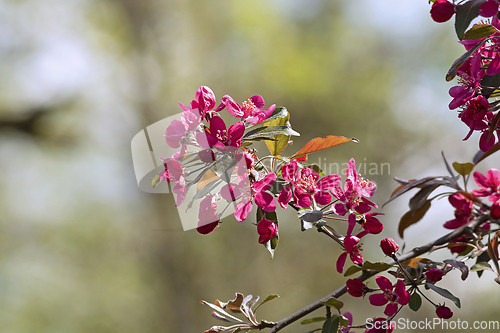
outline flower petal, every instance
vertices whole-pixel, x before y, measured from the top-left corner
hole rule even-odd
[[[386,304],[387,304],[388,301],[385,296],[385,293],[381,293],[383,294],[373,294],[369,296],[369,301],[371,305],[378,306],[382,306]]]

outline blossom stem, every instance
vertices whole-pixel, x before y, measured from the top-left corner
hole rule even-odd
[[[404,261],[413,258],[428,252],[433,247],[445,244],[459,237],[467,232],[467,229],[475,229],[480,225],[488,220],[489,217],[484,215],[473,220],[464,226],[456,229],[432,242],[426,244],[415,248],[408,252],[399,256],[398,261]],[[277,322],[267,333],[276,333],[299,319],[324,306],[322,303],[326,301],[332,297],[339,298],[347,292],[347,287],[345,285],[321,299],[316,301],[285,318]],[[364,281],[378,274],[378,271],[370,270],[365,270],[358,278]],[[394,265],[395,261],[391,261],[387,264]]]
[[[420,293],[423,297],[433,305],[436,306],[436,304],[431,300],[417,287],[416,286],[416,291]]]

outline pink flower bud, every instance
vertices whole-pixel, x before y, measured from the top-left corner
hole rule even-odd
[[[195,96],[195,100],[198,102],[198,106],[200,110],[204,112],[212,110],[215,106],[216,102],[215,94],[213,92],[209,87],[205,86],[201,86],[196,92]]]
[[[448,319],[452,317],[453,316],[453,312],[448,307],[444,306],[439,306],[437,307],[436,308],[436,313],[438,317],[444,319]]]
[[[430,268],[425,274],[426,277],[429,281],[436,282],[441,280],[443,275],[443,271],[439,269],[435,268]]]
[[[266,219],[262,219],[257,225],[257,230],[259,235],[259,242],[260,244],[264,244],[277,235],[278,232],[278,228],[276,224]]]
[[[350,279],[346,281],[347,291],[351,296],[355,297],[359,297],[364,296],[364,295],[368,290],[367,286],[363,283],[361,279],[357,278],[353,278],[355,279]]]
[[[446,0],[436,0],[432,6],[430,13],[432,18],[435,22],[442,23],[447,21],[454,15],[455,11],[455,5]]]
[[[386,238],[381,241],[380,245],[385,255],[390,256],[397,252],[399,248],[398,244],[391,238]]]
[[[500,204],[497,202],[496,202],[491,206],[490,213],[491,218],[496,219],[500,219]]]

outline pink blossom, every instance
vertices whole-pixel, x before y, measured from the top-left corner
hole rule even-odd
[[[436,308],[436,315],[440,318],[444,319],[448,319],[452,317],[453,316],[453,312],[448,307],[444,306],[439,306],[437,307]]]
[[[257,229],[259,236],[259,244],[263,244],[267,243],[270,239],[274,238],[278,233],[278,226],[273,222],[266,219],[262,219],[257,225]]]
[[[186,129],[184,124],[181,121],[177,120],[173,120],[167,128],[165,137],[168,145],[173,148],[179,148],[181,144],[180,145],[181,141],[182,140],[186,133]]]
[[[332,198],[328,192],[336,185],[340,182],[340,175],[329,175],[319,179],[319,175],[313,170],[307,167],[298,170],[298,166],[297,161],[293,160],[282,167],[282,175],[286,183],[284,189],[279,193],[278,201],[283,208],[286,208],[289,202],[293,198],[297,206],[305,208],[311,206],[312,202],[312,197],[319,205],[325,205],[331,202]]]
[[[234,214],[237,221],[241,222],[246,219],[253,208],[252,200],[255,201],[255,204],[266,212],[271,212],[275,211],[277,206],[273,195],[267,192],[276,179],[276,175],[272,173],[268,174],[262,179],[249,185],[248,176],[236,186],[229,184],[224,186],[221,190],[221,194],[224,199],[233,201],[241,197],[241,201],[236,205]]]
[[[472,134],[476,130],[484,130],[488,128],[488,115],[492,113],[489,110],[489,103],[487,99],[483,96],[477,96],[468,100],[466,110],[459,114],[459,118],[471,129],[467,135],[463,140],[467,140]]]
[[[171,158],[163,159],[164,163],[165,170],[159,173],[161,179],[166,181],[170,183],[173,181],[175,184],[171,191],[177,195],[176,206],[179,206],[183,201],[186,195],[185,178],[184,172],[181,163]]]
[[[432,18],[435,22],[442,23],[447,21],[454,15],[455,11],[455,5],[446,0],[436,0],[432,6],[431,9],[430,13]]]
[[[252,96],[248,101],[244,101],[241,106],[236,102],[228,95],[226,95],[222,98],[222,102],[225,106],[229,113],[236,117],[243,118],[248,122],[254,125],[259,124],[271,115],[275,109],[276,105],[275,104],[271,105],[268,109],[263,110],[265,102],[262,96],[258,95]]]
[[[385,315],[390,316],[394,315],[397,311],[398,305],[405,305],[409,303],[410,299],[410,295],[405,289],[405,285],[403,280],[398,280],[394,289],[391,282],[386,278],[382,276],[376,276],[376,283],[384,293],[370,295],[369,298],[370,304],[377,306],[382,306],[387,304],[384,313]]]
[[[342,274],[343,268],[348,255],[354,264],[359,264],[363,263],[363,258],[360,252],[361,244],[359,244],[360,239],[356,236],[348,236],[344,238],[344,243],[345,251],[339,257],[336,264],[337,271]]]
[[[383,231],[384,227],[382,223],[376,218],[373,216],[380,215],[385,215],[381,213],[371,212],[373,213],[368,213],[361,217],[361,226],[367,231],[372,234],[378,234]]]
[[[480,138],[479,145],[480,150],[484,152],[486,152],[490,150],[494,145],[496,141],[496,139],[493,133],[490,134],[488,130],[484,130]]]
[[[448,229],[455,229],[467,224],[470,220],[472,213],[473,202],[461,194],[459,193],[454,193],[448,197],[449,202],[455,209],[455,219],[448,221],[443,226]]]
[[[474,180],[482,189],[477,190],[473,190],[471,193],[478,197],[488,197],[489,202],[497,202],[500,198],[500,171],[495,168],[491,169],[484,175],[476,171],[473,176]]]
[[[426,279],[432,282],[437,282],[441,280],[443,275],[443,271],[439,269],[435,268],[431,268],[425,273]]]
[[[457,72],[458,74],[460,86],[455,86],[449,89],[449,95],[454,98],[449,105],[449,109],[452,110],[466,103],[470,99],[475,96],[476,92],[478,92],[481,81],[485,75],[485,71],[480,70],[481,64],[481,55],[477,53],[470,58],[461,66]]]
[[[496,16],[499,10],[499,2],[496,0],[488,0],[481,5],[479,11],[479,15],[485,17],[489,17]]]
[[[490,215],[492,219],[500,219],[500,203],[498,202],[494,202],[496,203],[493,203],[490,209]]]
[[[386,238],[381,241],[380,245],[385,255],[390,256],[394,255],[398,250],[399,249],[399,245],[391,238]]]
[[[217,206],[216,199],[212,196],[206,196],[200,203],[200,207],[198,215],[199,220],[198,224],[197,231],[202,234],[207,234],[212,232],[218,224],[220,222],[217,213]]]
[[[370,211],[372,207],[379,208],[373,203],[364,197],[371,197],[376,189],[376,185],[360,176],[357,173],[354,159],[351,159],[348,164],[346,171],[347,178],[344,184],[344,189],[342,190],[338,184],[334,184],[331,190],[332,194],[339,200],[345,203],[346,210],[353,210],[361,214],[364,214]]]
[[[232,125],[227,129],[224,121],[219,116],[215,116],[210,119],[210,127],[205,129],[205,133],[199,132],[197,133],[196,138],[199,145],[203,148],[212,148],[214,147],[222,151],[229,147],[238,148],[241,144],[241,138],[243,135],[245,128],[244,124],[241,120]]]
[[[347,292],[352,296],[355,297],[361,297],[365,295],[369,290],[365,283],[363,283],[361,279],[357,278],[353,278],[355,279],[350,279],[346,281]]]
[[[222,110],[225,106],[222,104],[214,110],[216,103],[216,98],[214,93],[209,87],[205,86],[201,86],[195,93],[195,99],[190,102],[189,106],[185,106],[179,102],[179,104],[184,111],[188,111],[195,110],[202,116],[201,119],[203,120],[207,119],[205,114],[209,111],[214,111],[216,112]]]
[[[457,244],[453,245],[453,243],[468,243],[471,239],[472,238],[468,235],[464,235],[455,239],[450,242],[451,245],[449,246],[448,247],[451,253],[455,253],[459,254],[466,250],[468,246],[464,245],[459,245]]]

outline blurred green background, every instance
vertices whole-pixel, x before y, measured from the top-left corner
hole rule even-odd
[[[285,152],[292,154],[313,137],[332,134],[359,138],[360,144],[349,144],[309,156],[312,162],[345,163],[352,157],[362,163],[389,163],[391,172],[368,177],[380,187],[373,200],[382,205],[396,186],[393,177],[412,178],[446,173],[440,154],[443,149],[450,161],[467,162],[477,150],[477,137],[461,142],[467,130],[447,107],[449,83],[444,82],[444,72],[463,49],[455,42],[452,23],[437,25],[429,18],[427,1],[254,0],[204,1],[182,0],[2,0],[0,8],[0,332],[123,332],[201,332],[220,323],[210,317],[211,310],[198,301],[230,300],[236,292],[258,295],[278,294],[282,297],[258,310],[258,319],[277,321],[338,288],[347,279],[334,272],[340,248],[314,231],[302,232],[293,213],[280,210],[280,242],[274,260],[257,241],[258,235],[251,221],[240,223],[228,218],[217,231],[205,237],[194,230],[183,232],[172,196],[140,192],[135,179],[130,150],[130,139],[146,126],[181,111],[177,102],[189,103],[199,85],[211,86],[218,99],[227,93],[240,102],[260,93],[268,104],[285,105],[291,113],[291,124],[301,135]],[[487,272],[480,281],[474,274],[464,283],[455,271],[444,285],[463,298],[461,311],[446,302],[461,320],[498,319],[498,287]],[[442,199],[421,223],[407,230],[407,249],[431,240],[445,232],[441,225],[453,217],[453,209]],[[407,210],[406,196],[381,210],[386,228],[381,236],[392,237],[402,244],[395,230],[400,216]],[[370,307],[367,302],[345,296],[346,309],[353,309],[355,324],[363,324],[367,317],[382,315],[383,309]],[[377,241],[366,239],[364,256],[369,260],[382,260]],[[402,311],[401,318],[434,318],[434,309],[426,303],[420,312]],[[283,332],[305,332],[321,325],[294,325]],[[480,172],[499,163],[494,157],[480,168]],[[434,301],[445,301],[435,294]]]

